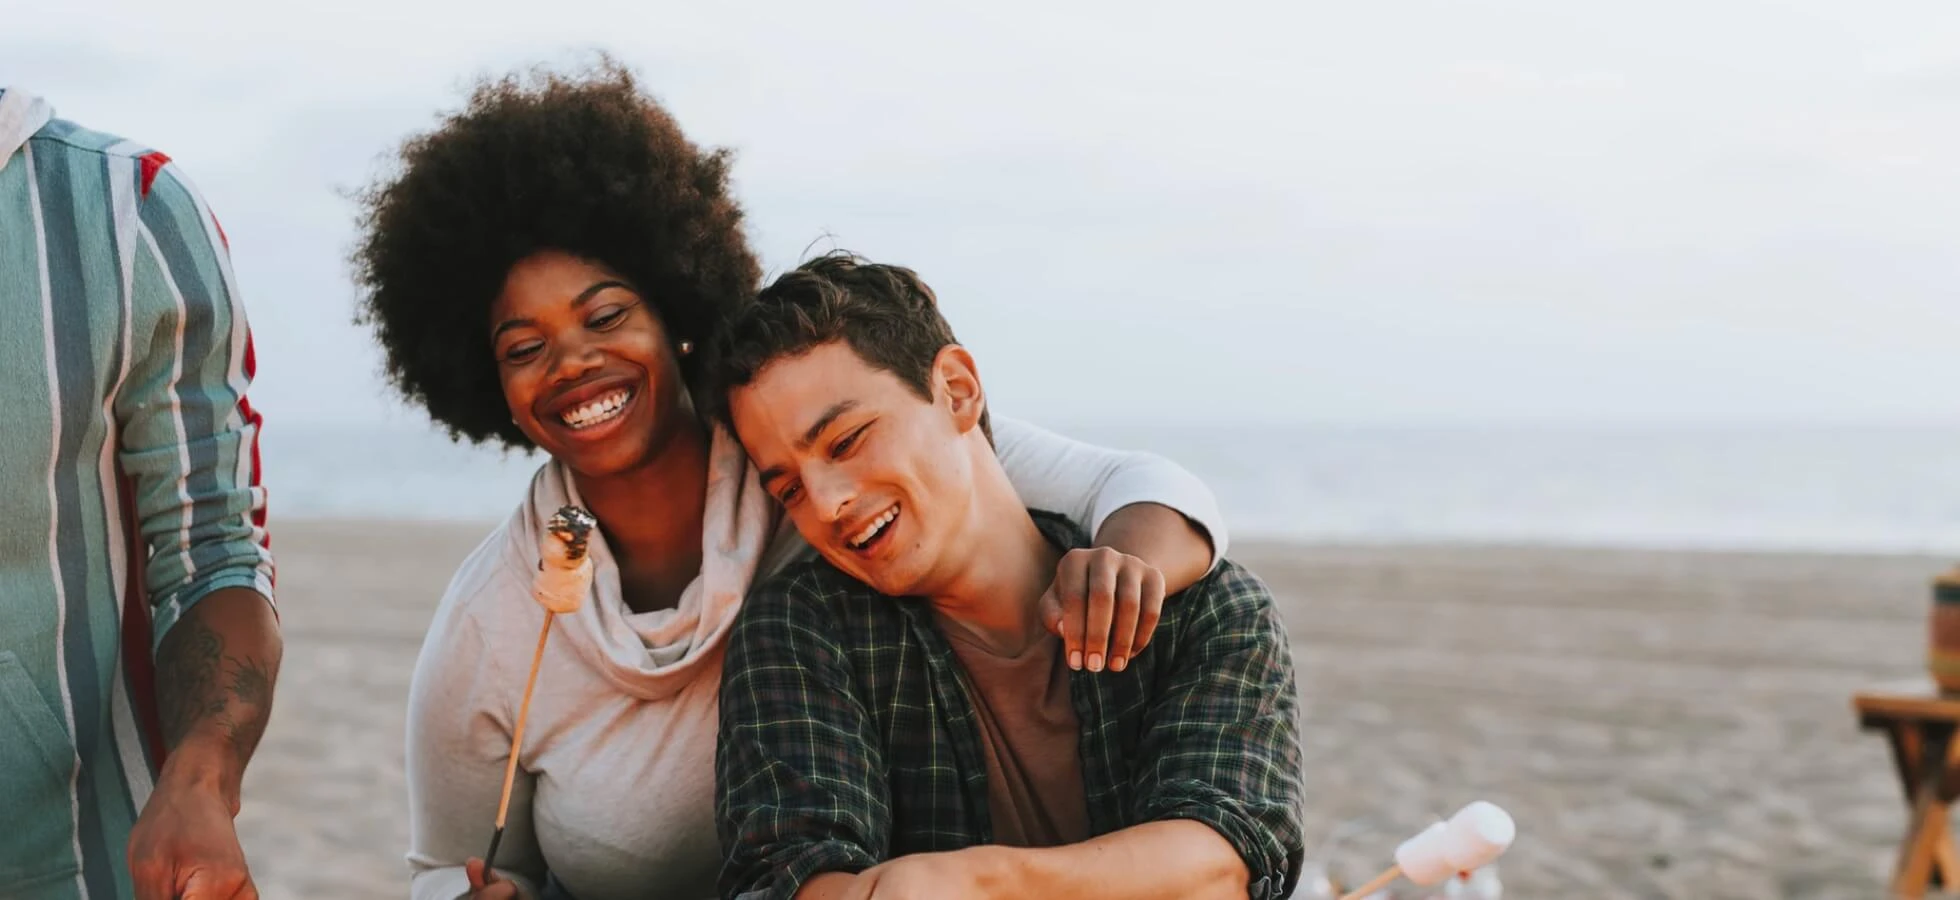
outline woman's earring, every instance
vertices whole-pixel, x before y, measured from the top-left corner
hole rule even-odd
[[[691,354],[693,347],[691,340],[682,340],[679,344],[678,348],[681,355],[685,356]]]

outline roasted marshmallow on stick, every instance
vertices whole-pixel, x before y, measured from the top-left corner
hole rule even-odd
[[[540,570],[534,581],[533,596],[549,615],[573,613],[581,606],[589,590],[593,574],[593,564],[587,552],[590,535],[597,523],[591,514],[579,507],[567,506],[560,509],[546,525],[548,536],[540,539]]]
[[[1437,822],[1400,844],[1395,853],[1396,864],[1359,888],[1343,896],[1341,900],[1358,900],[1384,888],[1399,876],[1404,876],[1417,885],[1432,886],[1440,883],[1454,873],[1474,871],[1496,860],[1509,846],[1515,837],[1515,822],[1503,809],[1487,801],[1476,801],[1462,808],[1446,822]]]
[[[582,508],[565,505],[547,523],[545,535],[540,537],[540,561],[532,592],[534,598],[546,612],[513,733],[492,841],[484,859],[485,879],[489,880],[497,849],[504,830],[515,771],[528,717],[528,710],[551,627],[556,615],[577,612],[588,594],[593,576],[593,564],[587,551],[591,534],[597,525],[596,518]]]

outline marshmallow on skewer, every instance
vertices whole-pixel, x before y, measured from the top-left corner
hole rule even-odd
[[[551,614],[570,614],[580,608],[589,590],[593,575],[593,563],[587,551],[590,536],[597,523],[589,512],[574,506],[565,506],[556,513],[547,525],[547,530],[556,540],[540,540],[540,570],[533,583],[533,598]]]
[[[593,563],[587,551],[589,539],[597,524],[596,518],[583,508],[567,505],[558,510],[545,527],[552,538],[541,538],[539,571],[533,582],[533,597],[546,611],[513,733],[491,843],[483,858],[483,867],[488,880],[505,829],[514,777],[527,724],[529,706],[555,615],[576,612],[582,605],[593,578]]]
[[[1342,900],[1355,900],[1372,895],[1402,875],[1420,886],[1435,886],[1455,873],[1473,871],[1494,862],[1509,846],[1515,837],[1515,823],[1503,809],[1485,801],[1476,801],[1459,810],[1448,822],[1437,822],[1400,844],[1395,853],[1396,864],[1355,890],[1343,895]]]
[[[1436,822],[1417,835],[1403,842],[1396,850],[1395,859],[1404,876],[1416,884],[1426,886],[1438,884],[1454,873],[1473,871],[1497,859],[1508,847],[1515,836],[1515,823],[1503,809],[1486,801],[1476,801],[1459,810],[1448,822]]]

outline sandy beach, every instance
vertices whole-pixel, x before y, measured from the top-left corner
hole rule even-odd
[[[1906,815],[1882,740],[1857,730],[1848,698],[1859,687],[1920,672],[1929,579],[1951,561],[1927,558],[1512,548],[1350,548],[1243,543],[1232,555],[1264,576],[1282,602],[1301,666],[1309,803],[1306,827],[1316,840],[1356,820],[1331,856],[1335,872],[1353,883],[1385,864],[1399,838],[1474,798],[1495,800],[1516,815],[1521,836],[1500,867],[1508,898],[1880,898]],[[404,897],[407,823],[402,772],[403,714],[412,667],[427,621],[452,570],[489,526],[284,521],[274,537],[287,648],[274,719],[246,780],[239,826],[259,887],[267,898]]]

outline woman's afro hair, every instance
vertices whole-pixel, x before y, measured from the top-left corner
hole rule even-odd
[[[532,444],[510,420],[489,340],[489,310],[513,264],[539,251],[556,250],[602,264],[624,277],[657,313],[671,339],[703,345],[714,338],[725,317],[756,290],[760,270],[745,241],[740,206],[728,195],[728,151],[703,151],[686,139],[670,115],[641,91],[632,73],[608,58],[574,76],[538,70],[528,82],[513,76],[478,82],[465,109],[445,118],[435,130],[406,140],[398,152],[399,171],[370,185],[359,195],[361,236],[351,256],[361,297],[357,322],[373,326],[390,383],[457,438],[527,450]],[[694,384],[698,355],[681,358],[683,375]]]

